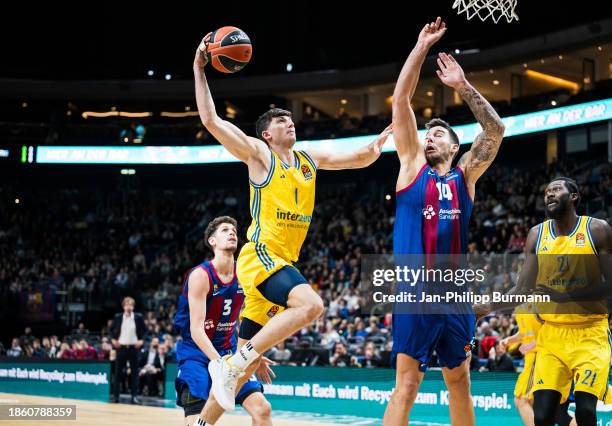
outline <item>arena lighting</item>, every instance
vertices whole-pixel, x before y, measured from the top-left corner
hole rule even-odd
[[[0,158],[8,158],[10,153],[11,152],[7,149],[0,149]]]
[[[142,118],[149,117],[153,115],[151,112],[136,112],[114,111],[99,112],[91,111],[86,111],[81,114],[84,119],[91,118],[101,118],[112,117],[116,116],[130,118]]]
[[[196,111],[175,112],[169,112],[165,111],[160,113],[160,116],[164,117],[175,118],[192,117],[197,116],[200,114]]]
[[[532,70],[526,70],[525,74],[529,77],[541,80],[551,84],[567,88],[574,92],[578,92],[579,88],[579,84],[565,79],[547,74]]]
[[[114,147],[102,146],[39,146],[36,151],[36,162],[52,164],[197,164],[233,162],[239,161],[220,145],[211,146],[118,146]],[[502,118],[506,128],[505,137],[517,136],[612,119],[612,98],[602,100]],[[356,137],[309,141],[301,141],[296,144],[296,149],[323,148],[333,147],[342,151],[350,151],[370,143],[376,134]],[[482,129],[477,123],[453,126],[462,144],[470,144]],[[392,141],[388,141],[383,148],[383,152],[395,152],[395,147]],[[424,138],[425,130],[419,130],[419,138]]]
[[[137,172],[133,169],[121,169],[120,172],[121,175],[135,175],[136,173]]]

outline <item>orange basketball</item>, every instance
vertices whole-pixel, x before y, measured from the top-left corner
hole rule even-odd
[[[245,67],[251,59],[252,53],[252,47],[250,39],[244,31],[232,26],[225,26],[213,32],[209,40],[207,52],[208,60],[216,70],[225,73],[233,73],[238,71]]]

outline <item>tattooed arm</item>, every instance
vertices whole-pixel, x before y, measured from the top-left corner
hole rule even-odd
[[[503,122],[490,104],[467,80],[460,66],[451,55],[440,53],[438,60],[438,64],[440,68],[437,72],[438,76],[443,83],[457,91],[470,108],[483,130],[475,139],[469,152],[465,153],[459,161],[458,165],[464,172],[470,194],[473,198],[476,182],[492,163],[497,153],[502,140],[505,129]]]

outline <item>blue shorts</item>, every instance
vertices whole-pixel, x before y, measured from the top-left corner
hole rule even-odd
[[[176,405],[182,406],[180,398],[183,388],[187,386],[191,395],[206,401],[208,398],[212,381],[208,372],[208,359],[206,358],[200,360],[188,359],[179,362],[178,367],[178,373],[175,382],[175,386],[177,397]],[[263,386],[253,374],[244,384],[236,396],[236,404],[242,404],[247,397],[255,392],[263,392]]]
[[[467,359],[471,352],[475,330],[476,316],[472,314],[446,314],[442,315],[432,314],[427,315],[411,314],[394,314],[393,319],[393,339],[392,362],[394,366],[398,353],[404,353],[420,362],[419,370],[425,373],[434,349],[437,354],[440,366],[452,369],[458,366]]]

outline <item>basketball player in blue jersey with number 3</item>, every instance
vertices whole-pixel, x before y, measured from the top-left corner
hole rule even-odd
[[[215,423],[224,411],[209,393],[211,384],[208,368],[209,362],[236,351],[237,340],[235,331],[239,314],[244,301],[244,294],[237,280],[234,254],[237,249],[237,237],[236,222],[232,217],[223,216],[215,219],[209,224],[205,232],[206,243],[214,252],[214,259],[201,263],[186,273],[177,311],[174,321],[175,328],[180,331],[182,339],[177,342],[178,375],[175,381],[177,396],[177,404],[184,409],[186,425],[202,426]],[[262,385],[254,376],[248,377],[257,369],[257,376],[268,383],[270,379],[269,359],[264,358],[260,365],[255,364],[249,369],[240,383],[244,383],[236,396],[236,400],[251,416],[253,426],[271,426],[270,405],[263,395]]]
[[[419,34],[418,41],[402,69],[393,94],[393,118],[394,138],[400,161],[400,169],[396,189],[396,217],[394,233],[394,252],[396,259],[403,254],[438,255],[457,255],[466,253],[469,221],[475,193],[475,183],[493,161],[503,138],[504,126],[500,118],[488,102],[468,82],[461,67],[450,55],[440,53],[437,60],[439,68],[437,74],[442,83],[456,91],[470,108],[483,130],[475,139],[470,150],[461,157],[456,167],[452,167],[453,160],[459,150],[459,139],[448,123],[436,118],[427,123],[427,132],[423,144],[418,138],[416,118],[411,107],[411,100],[417,84],[421,67],[429,50],[445,33],[446,27],[439,17],[436,21],[426,25]],[[450,416],[452,425],[475,425],[474,412],[470,391],[469,368],[469,355],[476,319],[470,306],[467,314],[452,313],[443,315],[400,314],[395,310],[393,320],[393,358],[396,363],[396,385],[382,422],[386,426],[405,425],[433,351],[437,353],[450,397]]]

